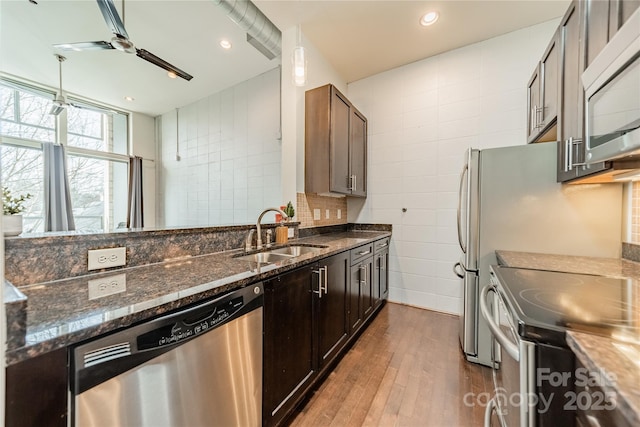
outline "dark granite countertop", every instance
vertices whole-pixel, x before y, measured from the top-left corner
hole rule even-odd
[[[549,254],[526,252],[507,251],[497,250],[496,256],[500,264],[508,267],[512,267],[573,273],[597,275],[613,277],[640,279],[640,263],[624,259],[614,258],[605,258]]]
[[[238,250],[172,259],[159,263],[116,270],[20,287],[20,291],[27,297],[26,314],[26,328],[8,328],[6,357],[8,365],[124,327],[200,301],[274,276],[297,267],[391,235],[389,231],[349,231],[345,232],[317,235],[289,241],[289,245],[297,243],[324,247],[320,251],[258,267],[255,263],[241,260],[233,257],[242,254],[242,250]],[[120,293],[89,300],[88,282],[125,274],[127,288]],[[15,320],[8,318],[8,326]]]
[[[632,425],[640,425],[640,344],[630,337],[603,336],[570,330],[567,333],[567,343],[577,357],[588,370],[600,373],[604,373],[603,377],[609,380],[605,385],[606,391],[613,391],[617,397],[616,406]],[[510,267],[555,271],[560,272],[586,274],[631,279],[635,284],[640,278],[640,263],[624,259],[561,255],[497,250],[496,254],[499,264]],[[633,295],[631,303],[631,322],[640,328],[640,295]]]
[[[630,425],[640,425],[640,345],[626,342],[621,340],[615,341],[610,338],[573,331],[568,331],[567,336],[567,343],[576,356],[589,371],[598,374],[597,377],[603,380],[602,388],[604,392],[612,392],[615,397],[616,409],[626,418]]]

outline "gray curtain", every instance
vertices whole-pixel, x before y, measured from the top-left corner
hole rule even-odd
[[[129,165],[129,177],[128,200],[128,205],[127,228],[141,228],[144,226],[143,215],[143,199],[142,164],[143,158],[136,156],[130,158]]]
[[[66,158],[65,150],[63,146],[50,143],[43,143],[42,146],[44,158],[44,186],[45,208],[45,220],[44,227],[45,231],[64,231],[75,230],[75,224],[72,211],[69,182],[68,180]]]

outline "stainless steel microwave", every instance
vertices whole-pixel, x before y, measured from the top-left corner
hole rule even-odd
[[[582,74],[582,80],[585,90],[585,113],[586,149],[585,164],[591,164],[607,160],[620,159],[629,156],[640,156],[640,9],[638,9],[621,28]]]

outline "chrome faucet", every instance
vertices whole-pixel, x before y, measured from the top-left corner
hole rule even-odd
[[[277,208],[266,208],[259,216],[256,224],[257,234],[257,242],[256,249],[258,250],[262,249],[261,225],[261,221],[263,217],[267,212],[272,211],[276,212],[281,214],[283,219],[288,219],[288,216],[281,210]]]
[[[245,251],[247,252],[252,250],[252,243],[253,235],[255,231],[254,229],[251,229],[249,232],[248,236],[246,237],[245,244]]]

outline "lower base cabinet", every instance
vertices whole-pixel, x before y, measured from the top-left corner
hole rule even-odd
[[[67,348],[62,348],[6,367],[5,427],[44,426],[52,426],[67,427],[68,376]]]
[[[386,259],[383,255],[383,269],[374,266],[373,244],[368,244],[357,250],[347,251],[294,270],[264,282],[265,295],[264,320],[263,426],[271,426],[283,424],[306,394],[340,355],[362,327],[381,305],[387,293]],[[354,253],[361,254],[354,259]]]

